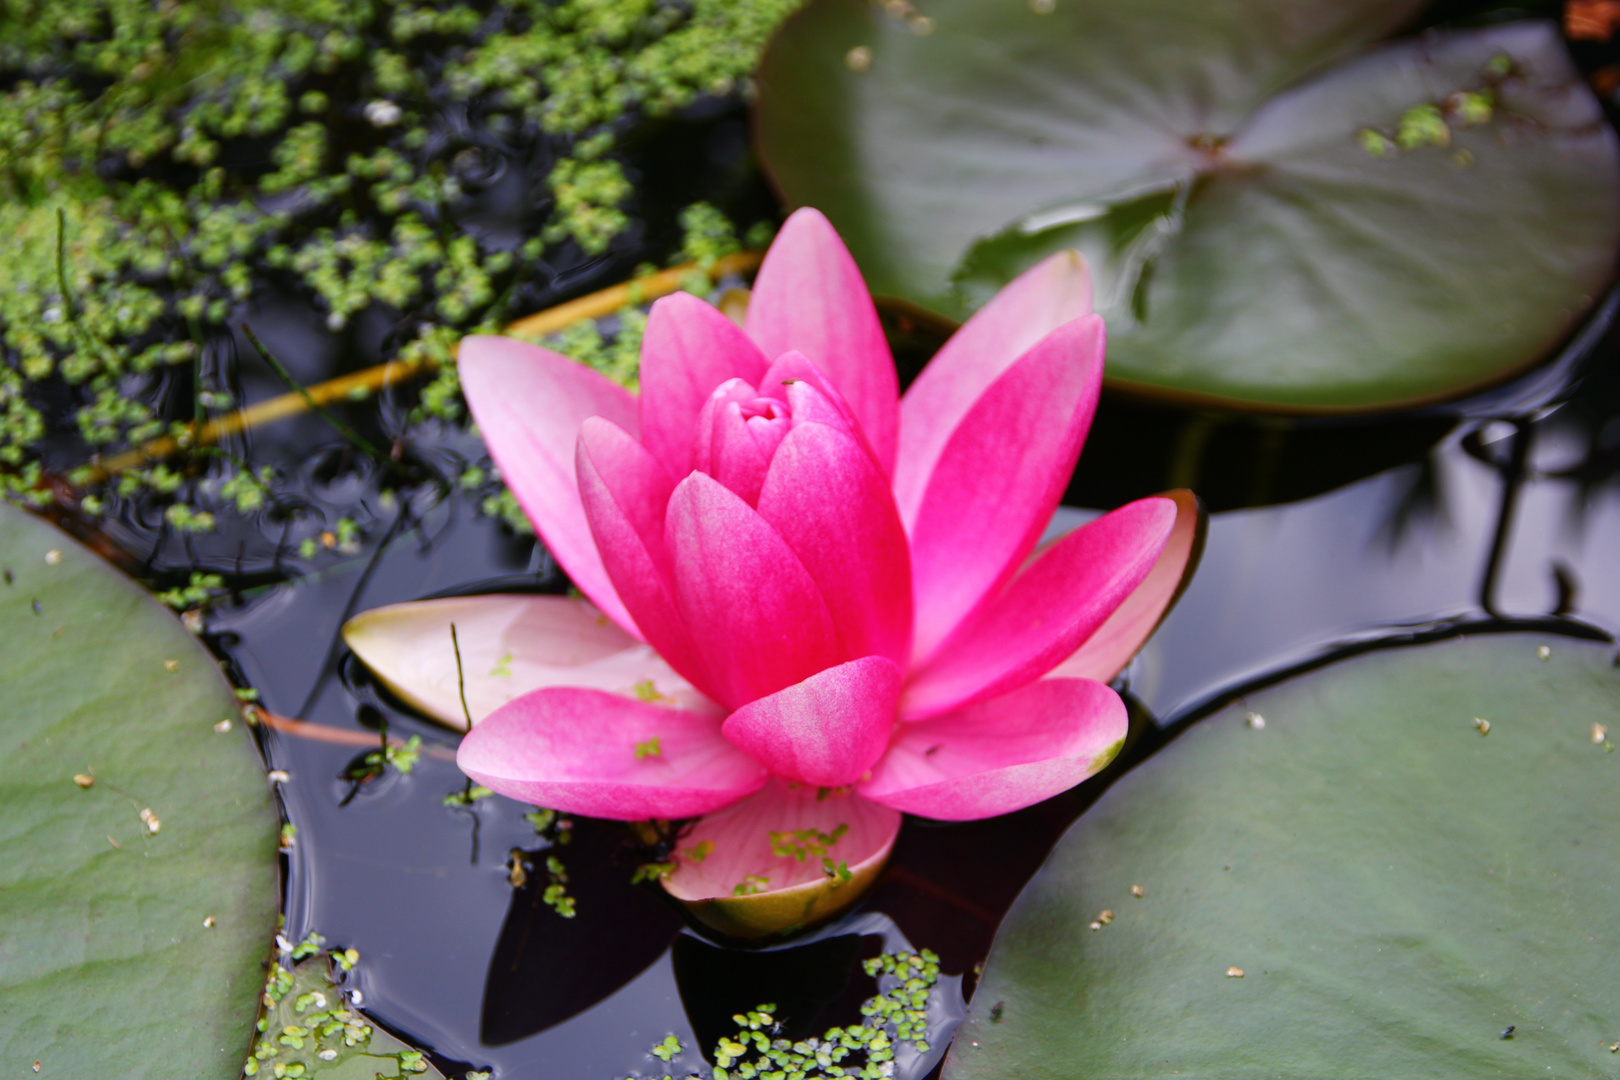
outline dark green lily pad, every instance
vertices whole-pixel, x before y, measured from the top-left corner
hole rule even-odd
[[[1551,23],[1522,23],[1428,35],[1353,55],[1423,6],[1408,0],[1267,0],[1215,5],[1202,0],[937,0],[922,14],[905,1],[815,0],[780,32],[761,70],[759,145],[787,201],[821,207],[840,229],[875,288],[959,319],[1032,262],[1061,247],[1085,251],[1097,277],[1097,306],[1110,323],[1109,377],[1151,393],[1290,412],[1382,409],[1445,397],[1497,380],[1543,357],[1565,337],[1611,279],[1620,225],[1620,149]]]
[[[214,660],[171,614],[136,585],[51,525],[0,502],[0,874],[0,1061],[20,1077],[38,1061],[42,1077],[221,1078],[237,1077],[249,1049],[277,912],[277,817],[256,749]]]
[[[1620,923],[1612,916],[1620,879],[1620,765],[1605,724],[1620,737],[1620,680],[1612,647],[1539,635],[1477,637],[1363,655],[1270,688],[1203,721],[1121,780],[1073,826],[1004,921],[944,1075],[950,1080],[1171,1076],[1217,1078],[1517,1077],[1612,1078],[1620,1064]]]

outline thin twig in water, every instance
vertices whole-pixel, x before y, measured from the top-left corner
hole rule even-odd
[[[301,392],[282,395],[231,412],[203,423],[195,437],[195,444],[206,444],[307,411],[310,402],[320,403],[364,396],[438,368],[438,361],[425,355],[408,360],[397,359],[308,387]],[[701,269],[690,263],[625,283],[621,283],[520,319],[508,325],[506,333],[536,336],[557,332],[583,320],[608,316],[631,304],[646,302],[678,290],[688,275]],[[164,436],[103,460],[91,474],[100,480],[148,462],[168,458],[184,448],[172,436]],[[764,253],[756,249],[722,257],[708,272],[711,281],[727,275],[748,273],[758,267]]]
[[[310,391],[297,381],[266,347],[246,323],[240,325],[244,334],[260,355],[282,380],[301,397],[308,408],[316,412],[360,451],[376,460],[385,460],[376,447],[351,427],[340,420],[311,395]]]

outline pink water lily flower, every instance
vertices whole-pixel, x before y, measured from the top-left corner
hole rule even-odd
[[[1006,814],[1071,788],[1110,760],[1126,734],[1126,708],[1108,685],[1164,614],[1190,556],[1196,509],[1189,495],[1146,498],[1111,512],[1035,552],[1071,473],[1098,400],[1105,338],[1083,262],[1071,252],[1053,256],[1010,284],[955,334],[903,397],[876,311],[855,264],[825,217],[807,208],[789,218],[760,269],[742,329],[698,297],[677,293],[653,305],[642,348],[639,398],[598,373],[547,350],[499,336],[464,340],[458,361],[466,397],[496,463],[550,551],[592,606],[559,597],[506,598],[494,609],[475,598],[410,605],[405,632],[364,616],[348,632],[357,653],[413,700],[452,718],[445,623],[456,622],[474,674],[474,720],[457,760],[472,779],[510,797],[572,813],[619,820],[696,818],[665,887],[686,900],[804,887],[883,861],[906,812],[950,821]]]

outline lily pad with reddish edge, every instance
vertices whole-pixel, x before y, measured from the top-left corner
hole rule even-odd
[[[1553,352],[1611,283],[1620,228],[1620,156],[1615,135],[1550,23],[1528,22],[1432,33],[1365,50],[1418,13],[1415,0],[1250,0],[1240,3],[1168,0],[1122,5],[1100,0],[944,0],[926,5],[815,0],[780,31],[761,68],[758,139],[768,169],[789,204],[820,207],[841,232],[873,288],[959,320],[1015,275],[1055,250],[1074,247],[1088,255],[1109,332],[1108,374],[1113,384],[1158,397],[1285,413],[1380,411],[1454,396],[1507,377]]]

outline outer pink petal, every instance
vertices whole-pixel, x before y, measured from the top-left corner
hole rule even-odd
[[[712,677],[717,698],[732,709],[785,688],[821,670],[852,658],[840,652],[836,629],[812,576],[775,529],[741,498],[707,475],[694,472],[679,484],[669,502],[665,531],[672,564],[675,599],[697,652]]]
[[[1111,616],[1079,649],[1050,672],[1050,677],[1087,678],[1108,683],[1126,666],[1168,613],[1194,570],[1203,546],[1204,520],[1195,495],[1183,488],[1163,495],[1176,503],[1177,513],[1174,527],[1150,574]]]
[[[908,660],[912,615],[912,593],[908,544],[886,482],[865,448],[846,434],[820,423],[797,423],[778,448],[758,499],[758,512],[795,552],[820,589],[847,655],[882,655],[902,665]]]
[[[968,820],[994,816],[1020,809],[1065,791],[1108,764],[1122,744],[1128,723],[1125,705],[1109,687],[1088,680],[1040,680],[1005,695],[926,721],[902,725],[870,779],[857,785],[858,794],[903,811],[942,820]]]
[[[959,424],[936,463],[911,531],[913,581],[916,599],[915,660],[921,666],[980,603],[1011,576],[1036,543],[1065,489],[1096,406],[1102,376],[1104,331],[1101,318],[1093,315],[1067,324],[1048,335],[986,389]]]
[[[662,523],[672,487],[667,474],[643,447],[620,428],[602,418],[592,418],[582,425],[577,448],[577,468],[586,515],[609,577],[642,635],[676,670],[712,696],[712,680],[697,653],[676,605]]]
[[[466,729],[462,697],[474,722],[529,691],[550,686],[590,687],[628,696],[640,690],[672,704],[701,711],[719,711],[649,646],[627,634],[584,600],[551,595],[483,595],[447,598],[392,605],[362,613],[343,626],[344,639],[372,672],[404,700],[453,728]]]
[[[967,703],[997,696],[1040,677],[1065,659],[1093,634],[1147,577],[1171,533],[1176,519],[1176,503],[1164,498],[1146,498],[1126,505],[1072,532],[1047,548],[957,633],[935,658],[909,681],[900,712],[908,719],[938,715]]]
[[[720,809],[758,790],[766,781],[764,770],[722,738],[718,718],[586,689],[541,689],[516,700],[482,720],[462,741],[456,764],[475,781],[511,798],[576,814],[620,820],[690,817]]]
[[[789,217],[768,252],[754,284],[746,319],[747,333],[770,358],[791,350],[802,352],[827,375],[852,408],[886,473],[893,472],[898,422],[898,383],[896,370],[874,306],[859,269],[828,220],[818,211],[805,207]]]
[[[902,679],[901,668],[885,657],[869,656],[821,671],[786,689],[743,706],[726,719],[721,732],[778,778],[824,787],[849,785],[862,777],[884,752],[893,728]]]
[[[1071,250],[1047,258],[1012,281],[975,314],[944,345],[909,388],[900,403],[899,451],[893,475],[896,499],[908,528],[914,523],[933,470],[954,431],[988,387],[1052,330],[1092,313],[1091,276],[1083,258]]]
[[[659,299],[651,309],[642,344],[640,367],[641,441],[674,477],[685,476],[694,466],[692,450],[698,417],[711,393],[730,378],[738,378],[755,387],[768,367],[767,359],[749,337],[717,309],[697,297],[683,292]]]
[[[774,891],[825,879],[824,857],[853,868],[870,860],[886,857],[902,824],[899,812],[845,792],[826,794],[815,787],[774,780],[758,794],[699,821],[678,846],[678,870],[664,881],[665,889],[680,900],[695,900],[734,895],[738,887]],[[815,834],[831,838],[842,825],[844,830],[835,843],[823,844],[825,855],[811,854],[807,844],[816,842]],[[773,846],[782,851],[802,851],[804,858],[774,853]],[[707,852],[701,859],[695,857],[698,850]]]
[[[504,478],[555,559],[581,591],[620,626],[635,634],[635,626],[610,582],[586,522],[575,474],[575,444],[584,419],[600,415],[635,435],[638,425],[636,400],[627,390],[596,372],[548,350],[504,337],[473,336],[462,339],[457,357],[460,380],[468,405]]]

